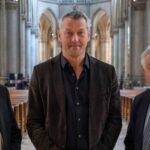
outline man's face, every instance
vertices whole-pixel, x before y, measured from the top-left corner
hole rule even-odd
[[[149,84],[150,82],[150,54],[148,54],[145,58],[145,76]]]
[[[76,20],[69,18],[65,18],[63,21],[62,26],[58,33],[58,39],[62,46],[62,52],[65,57],[77,57],[83,55],[84,57],[86,49],[88,41],[90,40],[90,32],[88,30],[87,26],[87,22],[82,18]]]

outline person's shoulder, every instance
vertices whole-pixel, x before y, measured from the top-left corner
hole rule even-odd
[[[147,99],[149,97],[150,99],[150,89],[149,89],[147,90],[146,90],[139,94],[135,96],[134,101],[135,99],[135,104],[139,104],[138,103],[142,102],[143,99]]]
[[[102,61],[92,56],[89,56],[90,62],[96,64],[100,65],[104,67],[114,67],[112,65]]]
[[[0,91],[6,91],[6,87],[5,86],[0,84]]]
[[[56,62],[58,61],[56,60],[58,60],[60,56],[58,55],[52,58],[49,58],[49,59],[41,63],[36,65],[34,68],[40,70],[38,69],[42,69],[42,70],[48,67],[51,67],[49,66]]]
[[[0,91],[1,97],[3,94],[3,96],[8,94],[8,90],[5,86],[0,84]]]
[[[150,90],[148,90],[150,89],[146,90],[136,96],[136,98],[140,99],[146,96],[150,96]]]

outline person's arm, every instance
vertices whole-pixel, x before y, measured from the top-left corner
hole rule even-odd
[[[15,119],[13,110],[12,109],[9,95],[8,91],[5,87],[6,96],[7,104],[8,107],[10,120],[11,128],[10,133],[11,131],[10,138],[10,149],[13,150],[21,150],[21,133],[19,128],[18,127],[17,123]]]
[[[109,111],[108,117],[105,125],[101,140],[100,139],[99,145],[99,149],[104,150],[113,150],[114,147],[118,138],[119,134],[121,130],[122,124],[121,114],[120,99],[120,94],[119,90],[118,83],[115,71],[113,66],[112,71],[112,76],[111,83],[110,94]],[[108,94],[107,96],[109,97]]]
[[[29,107],[27,121],[27,128],[29,136],[32,142],[36,148],[36,149],[41,150],[49,150],[54,147],[48,136],[48,134],[45,125],[45,121],[46,113],[45,115],[46,108],[44,108],[45,102],[44,103],[45,99],[42,97],[40,86],[42,85],[39,85],[39,80],[36,69],[35,67],[34,69],[31,80],[29,87]]]
[[[130,120],[128,126],[127,132],[124,142],[125,146],[125,150],[134,150],[134,142],[135,128],[136,117],[135,104],[136,99],[135,97],[134,102],[132,106],[132,108]]]

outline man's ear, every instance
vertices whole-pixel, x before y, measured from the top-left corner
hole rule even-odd
[[[60,47],[62,47],[62,45],[61,42],[62,44],[61,39],[61,35],[60,31],[57,31],[57,35],[58,45]]]
[[[88,31],[88,43],[90,41],[91,37],[91,33],[92,32]]]
[[[57,32],[58,43],[59,42],[61,42],[61,33],[59,29]]]

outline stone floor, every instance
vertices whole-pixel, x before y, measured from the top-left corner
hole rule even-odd
[[[123,141],[126,134],[126,132],[128,124],[127,122],[123,121],[123,126],[119,137],[115,147],[114,150],[124,150],[124,146]],[[35,150],[35,149],[30,140],[27,134],[26,133],[23,137],[21,148],[21,150]]]

